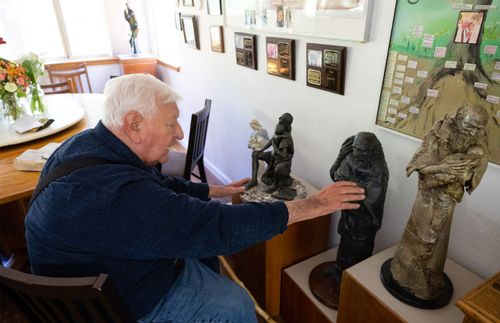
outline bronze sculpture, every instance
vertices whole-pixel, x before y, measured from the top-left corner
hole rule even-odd
[[[126,8],[124,11],[124,17],[127,22],[128,22],[130,29],[130,35],[129,44],[133,54],[137,54],[138,52],[137,45],[136,40],[137,42],[138,28],[138,23],[136,19],[134,11],[130,8],[129,7],[127,2],[126,4]]]
[[[488,159],[487,136],[485,129],[489,117],[487,111],[479,105],[465,105],[446,115],[440,120],[436,122],[406,168],[407,177],[415,171],[419,173],[418,192],[410,217],[394,257],[382,266],[382,280],[386,288],[397,298],[413,306],[424,308],[437,308],[447,305],[454,291],[451,282],[444,271],[451,225],[455,204],[461,202],[465,190],[470,194],[478,185],[486,169]]]
[[[261,148],[252,152],[252,176],[251,180],[246,186],[248,189],[258,184],[257,178],[259,166],[259,160],[264,160],[267,164],[266,169],[260,180],[268,186],[265,190],[266,193],[272,193],[272,196],[284,200],[292,200],[296,195],[296,191],[289,187],[293,180],[290,175],[292,160],[294,152],[293,140],[291,134],[293,118],[290,113],[284,113],[280,118],[276,126],[274,136]],[[264,151],[272,146],[272,151]]]
[[[361,132],[355,136],[351,136],[345,140],[335,161],[330,170],[330,175],[333,181],[354,181],[365,189],[366,197],[358,209],[342,211],[338,226],[338,232],[341,236],[340,243],[338,248],[336,261],[331,261],[318,265],[311,273],[309,281],[312,292],[324,305],[337,309],[338,303],[338,297],[340,290],[341,277],[343,270],[364,260],[372,255],[375,236],[381,225],[389,174],[381,143],[373,133]]]

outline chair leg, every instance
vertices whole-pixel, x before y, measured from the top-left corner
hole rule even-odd
[[[200,176],[201,182],[203,183],[207,183],[207,181],[204,164],[203,157],[197,163]]]

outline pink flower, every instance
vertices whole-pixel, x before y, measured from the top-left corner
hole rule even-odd
[[[0,73],[0,81],[1,81],[5,80],[6,76],[6,74],[2,73]]]
[[[20,86],[26,87],[30,84],[27,83],[27,79],[25,77],[21,76],[16,79],[16,83]]]

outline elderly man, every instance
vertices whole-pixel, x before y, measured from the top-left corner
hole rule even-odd
[[[53,276],[82,276],[109,273],[136,319],[146,322],[196,322],[207,321],[256,322],[252,301],[241,288],[210,269],[198,259],[233,253],[283,232],[292,223],[317,217],[339,209],[360,207],[355,201],[364,199],[363,189],[350,181],[327,186],[308,199],[293,202],[253,203],[232,206],[210,201],[210,197],[223,196],[243,191],[244,180],[225,187],[194,183],[178,178],[162,176],[153,165],[167,161],[169,148],[175,140],[184,138],[178,120],[179,110],[176,104],[178,97],[167,85],[151,76],[135,74],[111,79],[106,86],[105,117],[95,128],[82,132],[63,143],[49,159],[41,175],[41,181],[52,176],[56,171],[82,160],[100,160],[94,165],[86,165],[52,181],[35,197],[25,221],[29,256],[34,273]]]
[[[390,271],[392,276],[400,286],[404,287],[420,300],[424,300],[420,304],[440,298],[447,286],[443,271],[447,253],[451,224],[455,205],[461,201],[465,190],[470,193],[477,187],[486,169],[488,158],[487,138],[485,128],[489,117],[487,111],[479,105],[465,105],[446,115],[440,120],[436,122],[431,130],[426,136],[407,167],[407,176],[416,171],[419,175],[418,191],[409,220],[404,231],[402,240],[391,263]],[[444,305],[448,302],[443,300]]]

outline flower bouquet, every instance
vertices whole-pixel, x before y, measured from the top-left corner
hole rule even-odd
[[[20,101],[19,98],[26,97],[27,92],[30,85],[30,79],[26,74],[25,69],[20,65],[4,59],[0,58],[0,99],[3,104],[3,114],[8,118],[16,120],[24,114],[24,110]]]

